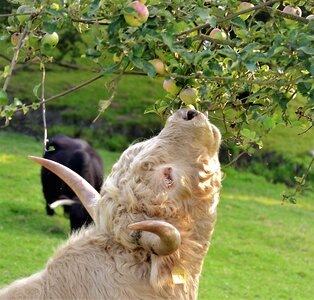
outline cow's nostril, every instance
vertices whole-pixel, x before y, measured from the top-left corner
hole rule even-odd
[[[198,111],[194,110],[189,110],[187,113],[187,120],[191,120],[196,116],[198,115]]]

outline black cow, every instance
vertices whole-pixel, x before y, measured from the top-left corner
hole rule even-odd
[[[103,181],[103,163],[101,158],[97,152],[85,141],[79,139],[75,139],[62,135],[56,135],[47,142],[47,150],[44,154],[44,158],[46,158],[60,163],[70,168],[84,178],[99,192]],[[91,218],[74,193],[60,178],[51,172],[44,168],[41,168],[41,180],[43,189],[43,193],[46,200],[46,211],[48,215],[54,215],[54,210],[52,209],[60,204],[64,206],[64,210],[69,214],[71,229],[72,231],[92,222]],[[52,203],[56,204],[50,207]],[[62,201],[55,202],[61,199]]]

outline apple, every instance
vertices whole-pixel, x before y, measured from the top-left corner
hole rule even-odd
[[[290,14],[301,17],[302,15],[302,11],[298,6],[294,7],[290,6],[286,6],[283,10],[283,12],[288,13],[286,14]]]
[[[183,102],[187,105],[190,105],[196,103],[198,94],[197,90],[194,88],[188,87],[180,91],[180,93],[179,96],[182,101]]]
[[[51,34],[46,33],[43,37],[41,41],[41,44],[44,45],[48,45],[53,48],[54,47],[56,46],[59,41],[59,37],[57,33],[55,32],[54,32]]]
[[[11,37],[11,43],[13,46],[17,46],[18,43],[20,38],[20,33],[18,32],[16,32],[12,34]]]
[[[225,40],[227,39],[227,35],[223,31],[218,28],[214,28],[210,33],[209,36],[210,38],[218,40]]]
[[[149,61],[154,67],[157,74],[165,74],[166,70],[165,72],[165,66],[162,60],[158,59],[154,59]]]
[[[172,95],[177,95],[178,91],[179,93],[180,88],[176,85],[176,81],[172,79],[165,79],[163,82],[163,86],[164,90],[165,90]]]
[[[17,18],[20,24],[22,24],[26,22],[29,19],[30,15],[36,11],[32,6],[26,5],[22,5],[18,7],[16,12],[17,14],[30,13],[27,15],[18,15]]]
[[[302,15],[302,11],[300,7],[296,6],[295,8],[295,12],[297,16],[301,17]]]
[[[237,12],[239,12],[253,7],[255,6],[251,3],[247,2],[241,2],[238,7]],[[245,21],[247,19],[248,19],[251,14],[251,12],[248,13],[239,15],[240,18]]]
[[[145,23],[147,21],[149,14],[149,12],[146,6],[142,2],[138,1],[135,1],[130,4],[126,7],[130,7],[134,9],[135,9],[136,12],[134,13],[130,13],[124,12],[124,18],[127,24],[133,27],[138,27]]]
[[[301,17],[302,16],[302,12],[300,8],[296,6],[297,7],[287,6],[285,8],[284,6],[283,12],[289,14]],[[288,24],[295,24],[296,21],[289,19],[286,18],[285,21]]]

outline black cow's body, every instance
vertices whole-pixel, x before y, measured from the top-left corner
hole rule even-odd
[[[79,139],[75,139],[61,135],[55,135],[47,144],[47,150],[44,154],[44,158],[46,158],[60,163],[70,168],[84,178],[99,192],[103,181],[103,163],[101,158],[97,152],[85,141]],[[65,206],[65,211],[69,213],[70,221],[72,230],[80,228],[82,225],[90,223],[92,220],[87,212],[73,192],[60,178],[51,172],[44,168],[41,168],[41,178],[44,196],[46,200],[46,210],[48,215],[53,215],[54,212],[49,205],[58,200],[63,199],[70,199],[74,201],[72,205]]]

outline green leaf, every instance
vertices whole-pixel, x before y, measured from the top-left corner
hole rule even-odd
[[[237,18],[230,20],[232,21],[230,22],[238,27],[243,28],[241,29],[246,29],[246,25],[244,21],[239,17],[235,17]]]
[[[37,99],[41,99],[40,98],[38,95],[38,90],[41,86],[41,83],[40,83],[36,85],[35,85],[33,89],[33,93]]]
[[[309,55],[314,55],[314,48],[307,46],[303,46],[305,47],[301,47],[297,50],[299,50]]]
[[[120,65],[118,64],[112,64],[108,66],[104,68],[103,67],[101,74],[106,75],[111,74],[118,70],[119,70]]]
[[[241,135],[249,139],[254,140],[254,139],[256,136],[256,132],[254,131],[252,131],[246,128],[245,128],[241,130]]]
[[[270,117],[266,117],[263,121],[263,123],[266,129],[272,129],[275,125],[275,124],[274,120]]]
[[[303,177],[301,177],[295,176],[294,178],[297,183],[303,185],[305,182]]]
[[[8,104],[8,99],[9,101],[8,96],[8,95],[2,88],[0,91],[0,105],[3,105]]]
[[[147,73],[150,78],[154,78],[156,76],[156,72],[154,66],[150,63],[146,61],[143,61],[142,64],[143,71]]]

